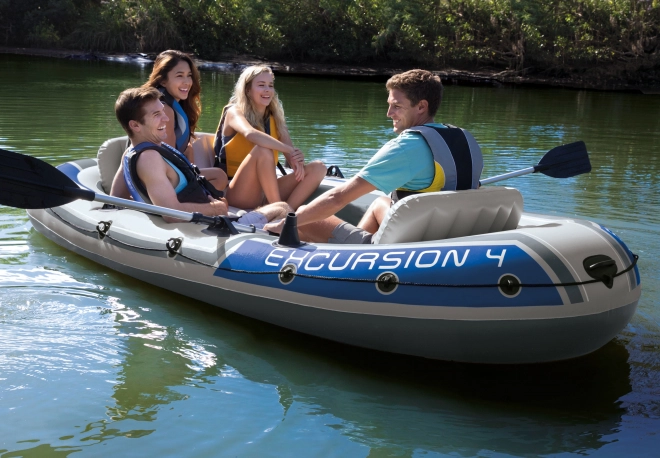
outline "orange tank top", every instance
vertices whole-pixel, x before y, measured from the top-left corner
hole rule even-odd
[[[223,136],[222,132],[227,109],[231,106],[225,106],[216,132],[216,137],[214,143],[214,148],[219,164],[226,172],[229,178],[233,177],[243,161],[254,147],[255,145],[247,140],[243,135],[237,132],[234,136]],[[274,138],[279,140],[279,136],[274,118],[270,116],[269,121],[266,125],[266,133]],[[274,160],[274,166],[278,161],[278,151],[273,150]]]

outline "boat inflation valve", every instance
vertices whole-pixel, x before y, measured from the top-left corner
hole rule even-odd
[[[517,296],[521,290],[522,286],[520,280],[515,276],[511,274],[506,274],[499,278],[498,286],[502,294],[506,296],[511,298]]]
[[[287,285],[295,279],[295,275],[297,271],[296,265],[292,264],[286,264],[281,270],[279,275],[279,279],[282,284]]]
[[[380,274],[377,278],[376,287],[379,292],[386,295],[392,294],[397,288],[399,279],[398,279],[397,275],[391,272],[385,272]]]
[[[183,238],[179,237],[177,238],[170,238],[166,243],[166,247],[168,251],[168,257],[173,258],[178,254],[183,242]]]
[[[107,234],[112,224],[112,221],[101,221],[97,224],[96,229],[100,240],[103,240]]]
[[[291,212],[286,215],[285,223],[282,229],[278,242],[279,245],[291,247],[298,247],[304,244],[300,242],[299,234],[297,228],[297,217],[295,213]]]
[[[584,269],[591,278],[602,281],[605,286],[610,289],[613,287],[614,278],[617,272],[616,262],[608,256],[604,255],[595,255],[586,258],[583,262]]]

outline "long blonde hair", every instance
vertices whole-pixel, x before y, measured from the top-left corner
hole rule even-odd
[[[274,76],[272,70],[266,66],[251,66],[244,69],[234,87],[233,93],[228,104],[236,106],[238,110],[242,112],[248,122],[254,127],[265,132],[264,121],[268,116],[272,116],[275,122],[278,132],[288,132],[287,128],[282,104],[278,97],[277,92],[273,89],[273,96],[262,119],[254,108],[248,94],[252,81],[259,75],[263,73],[269,73]]]

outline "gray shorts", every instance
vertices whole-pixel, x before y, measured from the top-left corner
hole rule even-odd
[[[372,234],[349,223],[343,222],[335,227],[332,233],[332,237],[328,241],[328,243],[341,244],[371,244],[373,234]]]
[[[239,218],[236,222],[240,224],[247,225],[254,225],[258,229],[263,229],[264,225],[268,223],[267,218],[262,214],[257,211],[253,211],[246,213]]]

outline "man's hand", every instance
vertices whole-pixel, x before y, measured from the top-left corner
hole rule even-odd
[[[208,216],[222,216],[228,214],[228,204],[227,199],[223,197],[219,199],[214,199],[209,195],[209,201],[213,210],[213,215]]]

